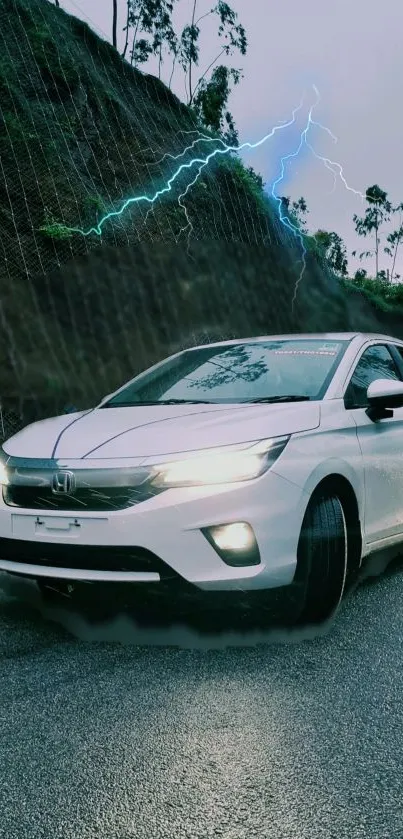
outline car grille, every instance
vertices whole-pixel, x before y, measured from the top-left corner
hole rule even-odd
[[[153,487],[149,484],[138,487],[110,487],[104,488],[98,487],[94,488],[88,487],[77,489],[74,495],[54,494],[50,487],[27,486],[11,484],[3,487],[3,500],[9,506],[35,510],[92,511],[116,511],[126,509],[151,498],[158,494],[160,490]]]
[[[179,576],[156,555],[145,549],[128,546],[107,546],[77,545],[36,542],[0,538],[0,558],[12,562],[81,570],[135,572],[148,572],[159,573],[161,578],[167,580]]]

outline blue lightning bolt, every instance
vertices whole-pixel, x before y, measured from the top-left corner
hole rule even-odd
[[[153,161],[150,165],[157,165],[159,166],[167,159],[178,161],[194,149],[196,145],[202,142],[214,143],[223,142],[222,140],[201,134],[199,130],[195,129],[193,130],[183,131],[182,134],[197,134],[197,136],[190,145],[186,147],[182,151],[175,155],[171,153],[165,153],[158,161]],[[183,199],[189,190],[196,182],[199,176],[198,174],[195,179],[189,184],[184,193],[178,196],[178,203],[184,212],[187,222],[186,226],[181,229],[176,239],[178,242],[180,235],[188,229],[193,229],[191,221],[186,207],[183,203]],[[153,212],[154,206],[152,205],[147,211],[144,222],[144,227],[148,223],[149,213]],[[201,170],[205,164],[199,169]]]
[[[292,309],[294,306],[300,283],[303,277],[306,267],[306,249],[304,239],[306,235],[299,227],[292,222],[288,216],[283,214],[283,202],[276,192],[276,187],[284,178],[287,162],[292,159],[298,157],[304,144],[311,151],[315,158],[322,162],[327,169],[332,173],[334,181],[333,190],[336,188],[337,172],[345,188],[360,197],[363,201],[365,197],[362,192],[353,188],[348,184],[344,175],[343,168],[341,164],[317,153],[313,147],[308,141],[308,134],[312,126],[315,126],[328,134],[334,143],[337,143],[337,138],[328,127],[312,119],[313,112],[320,102],[320,96],[317,87],[313,86],[316,98],[309,110],[305,126],[301,133],[300,140],[297,149],[289,154],[283,156],[280,161],[280,173],[277,179],[273,182],[271,191],[272,197],[278,204],[279,218],[282,224],[292,232],[298,239],[301,245],[301,267],[299,275],[297,279],[292,300]]]
[[[198,166],[202,169],[209,164],[211,160],[219,155],[225,155],[234,152],[239,152],[245,149],[255,149],[261,146],[274,136],[276,132],[294,124],[297,112],[302,109],[303,101],[293,110],[291,119],[277,125],[267,134],[262,138],[254,143],[246,142],[239,146],[225,144],[223,140],[214,139],[215,143],[219,142],[222,144],[203,157],[196,157],[189,161],[180,165],[169,179],[164,187],[158,190],[151,196],[145,194],[132,197],[126,200],[119,209],[107,213],[96,226],[85,231],[80,228],[67,227],[63,228],[72,233],[76,233],[87,237],[93,234],[101,236],[103,226],[111,219],[120,217],[130,206],[141,203],[153,204],[163,195],[171,192],[175,183],[185,171],[189,171]],[[199,137],[199,142],[213,141],[213,138]],[[185,149],[178,157],[184,156],[189,149]]]
[[[80,228],[63,226],[66,231],[87,237],[93,234],[101,236],[103,227],[109,220],[121,217],[130,206],[145,203],[150,205],[146,215],[146,219],[160,197],[171,192],[182,175],[190,172],[193,176],[178,197],[179,206],[183,209],[187,224],[181,229],[179,235],[189,229],[189,236],[193,227],[184,200],[193,186],[197,183],[203,171],[213,159],[221,155],[227,155],[245,150],[255,150],[265,144],[277,133],[295,124],[297,113],[303,108],[304,96],[299,105],[293,109],[291,118],[276,125],[260,139],[255,142],[245,142],[238,146],[226,144],[222,139],[200,134],[184,149],[176,155],[169,153],[164,154],[160,161],[154,162],[159,164],[168,158],[176,162],[187,156],[199,144],[207,143],[216,145],[212,151],[199,157],[193,157],[190,161],[181,163],[163,187],[155,191],[153,195],[144,194],[131,197],[124,201],[120,208],[109,212],[99,221],[97,225],[86,230]],[[317,87],[313,86],[316,99],[309,109],[305,126],[302,130],[297,148],[289,154],[283,156],[280,161],[280,173],[272,183],[271,192],[272,198],[278,205],[279,220],[298,240],[301,246],[301,268],[295,287],[292,305],[294,305],[299,286],[306,268],[306,251],[304,239],[306,235],[283,211],[283,203],[277,192],[278,185],[284,179],[287,163],[299,155],[304,144],[310,151],[333,175],[333,192],[336,186],[337,175],[347,190],[364,199],[364,194],[350,186],[345,178],[342,165],[318,153],[308,140],[308,134],[313,126],[328,134],[333,142],[337,144],[337,139],[328,127],[313,119],[313,112],[321,100]],[[185,133],[191,134],[196,132],[190,131]]]

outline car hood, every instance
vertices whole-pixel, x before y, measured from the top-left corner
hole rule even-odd
[[[320,419],[319,402],[294,403],[241,405],[237,404],[225,405],[142,406],[126,408],[99,408],[89,411],[55,417],[32,424],[4,442],[3,449],[7,455],[25,458],[92,459],[159,456],[247,442],[309,430],[318,427]]]

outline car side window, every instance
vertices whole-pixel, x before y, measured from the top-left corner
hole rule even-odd
[[[370,384],[377,379],[382,378],[392,379],[400,381],[402,380],[400,373],[388,348],[384,345],[374,345],[364,351],[356,366],[346,390],[345,395],[345,404],[347,408],[364,408],[368,406],[367,397],[367,390]]]
[[[403,365],[403,347],[399,345],[393,344],[393,350],[399,354],[402,363]]]

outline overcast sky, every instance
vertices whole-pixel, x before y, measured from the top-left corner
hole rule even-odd
[[[341,163],[346,180],[351,187],[364,192],[367,187],[377,182],[395,203],[403,202],[403,111],[402,107],[403,69],[403,0],[384,0],[380,3],[369,0],[287,0],[229,0],[247,31],[249,46],[247,56],[232,58],[232,65],[243,68],[244,78],[234,92],[230,104],[239,132],[240,143],[247,141],[255,142],[278,122],[287,120],[307,89],[305,116],[314,99],[313,84],[320,90],[321,102],[313,117],[331,129],[338,139],[337,144],[318,129],[312,130],[311,141],[317,152]],[[289,195],[294,199],[304,194],[310,210],[308,225],[312,232],[320,227],[338,232],[345,241],[350,255],[351,249],[365,250],[365,241],[356,237],[352,218],[354,213],[363,214],[364,207],[359,197],[347,191],[339,180],[334,191],[332,175],[310,154],[306,153],[288,167],[286,181],[279,189],[279,193]],[[295,150],[300,136],[294,131],[287,131],[247,156],[247,162],[260,172],[268,186],[277,175],[281,156]],[[85,19],[101,36],[111,38],[112,0],[59,0],[63,9]],[[201,39],[201,67],[205,67],[218,51],[214,29],[208,20]],[[177,25],[189,22],[191,0],[178,0]],[[119,36],[123,44],[126,0],[119,0]],[[183,83],[179,73],[172,87],[184,99]],[[200,13],[214,6],[213,0],[198,0]],[[388,262],[385,256],[380,267],[388,268]],[[398,268],[403,273],[403,253]],[[356,263],[350,258],[350,269]]]

